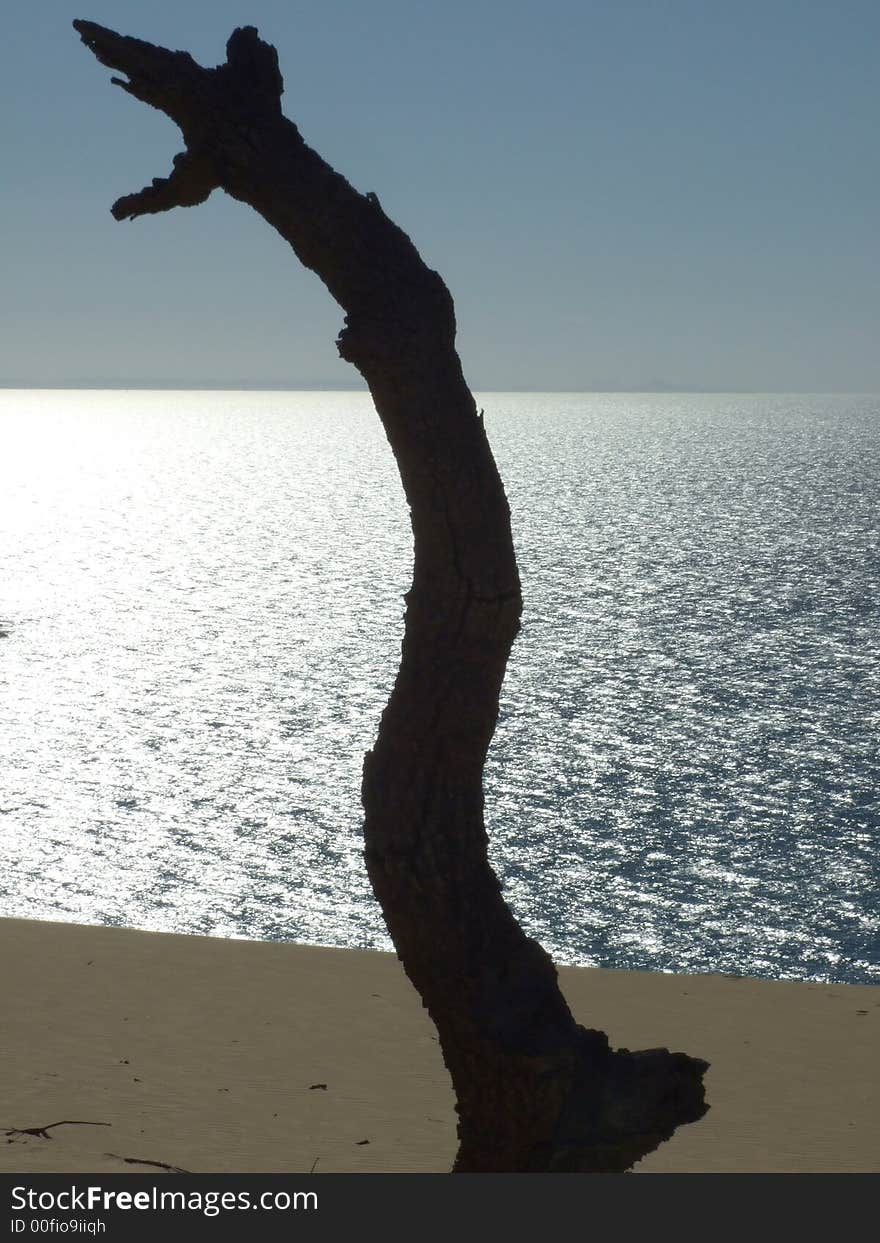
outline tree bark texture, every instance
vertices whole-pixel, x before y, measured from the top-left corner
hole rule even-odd
[[[483,810],[483,766],[496,722],[502,680],[523,607],[506,495],[455,349],[453,300],[438,274],[426,266],[406,234],[387,217],[374,194],[361,194],[312,150],[281,111],[282,80],[275,51],[250,27],[238,28],[228,41],[226,64],[204,69],[186,53],[167,50],[81,20],[74,27],[98,60],[125,75],[111,79],[132,96],[167,113],[181,128],[186,145],[169,176],[115,202],[111,212],[119,220],[202,202],[218,186],[260,213],[319,277],[346,313],[337,349],[365,378],[398,465],[414,533],[414,578],[408,593],[400,669],[373,748],[365,758],[362,788],[366,866],[399,957],[435,1023],[457,1098],[459,1144],[456,1171],[622,1171],[705,1110],[702,1079],[707,1064],[681,1053],[612,1051],[605,1034],[577,1026],[558,987],[555,967],[540,945],[525,935],[502,899],[499,882],[489,864]]]

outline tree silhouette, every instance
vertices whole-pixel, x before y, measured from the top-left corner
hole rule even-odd
[[[523,606],[505,493],[456,350],[453,300],[438,274],[427,267],[406,234],[387,217],[374,194],[362,195],[310,148],[281,110],[282,79],[275,50],[250,26],[233,31],[224,64],[206,70],[184,52],[173,52],[81,20],[73,26],[100,62],[127,75],[111,80],[135,98],[168,114],[182,130],[185,146],[169,176],[115,202],[111,213],[120,220],[203,202],[216,187],[253,207],[281,234],[304,265],[316,272],[346,314],[337,349],[365,378],[398,465],[410,511],[414,538],[414,576],[407,603],[400,669],[373,748],[365,758],[362,789],[366,867],[400,959],[435,1023],[457,1099],[459,1147],[455,1171],[622,1171],[705,1110],[702,1081],[706,1063],[678,1052],[611,1050],[605,1034],[576,1025],[558,986],[556,971],[547,953],[524,933],[502,899],[498,879],[489,865],[483,814],[483,766],[497,718],[500,688]]]

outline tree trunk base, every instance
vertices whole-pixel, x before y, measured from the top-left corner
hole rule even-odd
[[[610,1049],[605,1034],[576,1027],[574,1045],[564,1056],[536,1059],[516,1059],[515,1084],[510,1064],[502,1080],[459,1091],[459,1150],[453,1172],[522,1172],[617,1173],[626,1171],[670,1137],[678,1126],[699,1120],[707,1112],[702,1079],[709,1064],[684,1054],[658,1049],[636,1052]]]

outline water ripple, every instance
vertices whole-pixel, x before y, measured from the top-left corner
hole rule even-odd
[[[527,605],[485,777],[492,856],[516,914],[563,962],[864,982],[880,981],[878,890],[878,498],[880,411],[874,398],[536,395],[484,395],[481,399],[511,502]],[[0,909],[4,914],[356,946],[389,946],[364,870],[360,843],[359,769],[395,675],[412,553],[402,494],[386,443],[365,394],[0,393],[3,439],[0,658]]]

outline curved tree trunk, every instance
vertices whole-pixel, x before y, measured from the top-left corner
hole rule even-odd
[[[488,862],[483,815],[482,769],[496,722],[501,682],[520,618],[521,598],[506,496],[455,349],[454,303],[440,277],[425,265],[407,236],[385,215],[374,194],[362,195],[307,146],[280,108],[282,82],[275,51],[249,26],[233,32],[225,65],[206,70],[190,58],[79,20],[73,26],[101,62],[128,75],[112,79],[130,94],[168,114],[182,128],[186,146],[170,176],[118,201],[111,210],[118,220],[201,202],[217,187],[254,207],[290,244],[302,263],[316,272],[346,313],[337,348],[366,379],[396,459],[413,520],[415,568],[407,604],[400,670],[373,749],[364,763],[365,853],[369,875],[400,959],[436,1025],[459,1105],[458,1171],[622,1171],[671,1135],[676,1126],[702,1117],[704,1062],[664,1050],[612,1052],[604,1034],[577,1026],[559,989],[554,965],[538,943],[526,937],[501,898],[499,883]]]

